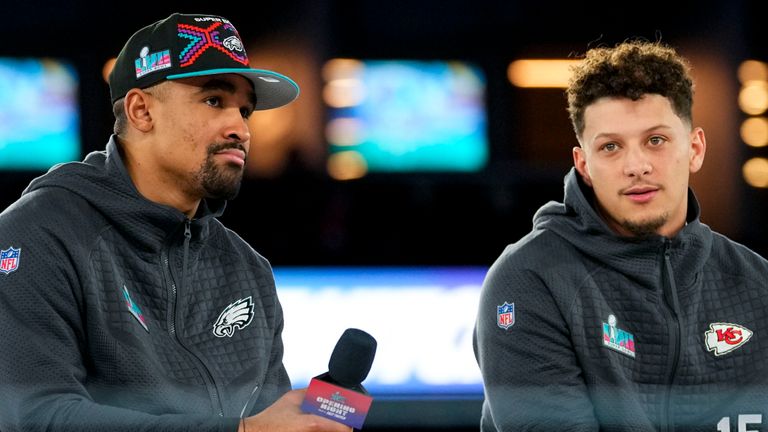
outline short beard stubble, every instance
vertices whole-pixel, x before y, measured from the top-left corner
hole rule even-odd
[[[240,145],[225,144],[223,145],[212,145],[207,148],[207,157],[195,176],[197,183],[202,189],[204,197],[215,199],[232,200],[239,194],[243,176],[243,168],[227,164],[223,166],[218,166],[213,158],[214,154],[222,150],[230,148],[236,148],[244,150]]]
[[[666,223],[669,217],[668,213],[665,213],[657,217],[647,220],[636,222],[625,219],[620,224],[623,228],[637,237],[642,238],[650,237],[656,235],[658,230]]]

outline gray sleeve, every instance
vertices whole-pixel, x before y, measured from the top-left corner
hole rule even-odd
[[[585,382],[569,334],[569,329],[564,316],[568,312],[561,309],[551,294],[550,289],[540,276],[515,264],[518,259],[504,254],[490,269],[482,288],[474,338],[475,355],[481,370],[484,383],[485,398],[481,423],[483,431],[598,431],[598,426]],[[498,307],[514,304],[514,323],[510,326],[509,305],[500,314]]]

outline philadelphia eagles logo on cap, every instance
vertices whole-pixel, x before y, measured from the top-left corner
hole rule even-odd
[[[280,107],[296,99],[299,94],[299,86],[288,77],[276,72],[251,68],[242,38],[232,23],[227,18],[211,15],[193,15],[176,13],[143,28],[131,36],[119,54],[109,78],[112,103],[125,96],[132,88],[145,88],[163,81],[222,74],[238,74],[252,82],[256,99],[255,110],[262,110]]]
[[[218,17],[194,17],[195,22],[209,23],[204,26],[178,23],[178,36],[185,45],[179,54],[181,68],[190,67],[198,61],[206,61],[205,55],[210,55],[209,50],[217,50],[226,55],[236,62],[248,66],[248,58],[242,43],[235,28],[228,20]],[[210,23],[211,19],[215,22]]]
[[[232,51],[243,51],[244,53],[244,48],[239,38],[235,36],[231,36],[229,37],[223,41],[223,46]]]

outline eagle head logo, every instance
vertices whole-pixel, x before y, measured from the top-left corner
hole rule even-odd
[[[254,307],[252,297],[249,297],[238,300],[226,307],[220,315],[213,327],[213,334],[218,337],[232,337],[236,329],[242,329],[249,325],[253,317],[253,311]]]
[[[222,43],[226,48],[232,51],[236,51],[240,52],[244,51],[243,45],[240,39],[236,36],[231,36],[226,38]]]

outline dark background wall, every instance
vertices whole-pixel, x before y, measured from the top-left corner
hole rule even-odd
[[[584,52],[590,46],[613,43],[633,36],[673,43],[694,60],[695,72],[702,76],[719,66],[718,78],[698,80],[696,118],[709,134],[709,157],[702,173],[693,178],[704,205],[704,217],[713,227],[766,253],[766,240],[760,220],[765,213],[762,190],[752,190],[741,178],[740,167],[750,151],[738,138],[740,115],[736,102],[736,67],[747,58],[767,59],[764,28],[752,2],[647,2],[635,7],[607,3],[487,1],[408,1],[296,0],[249,3],[164,2],[160,4],[67,2],[42,1],[6,3],[0,55],[22,56],[49,55],[75,60],[80,73],[84,152],[102,149],[111,130],[112,119],[107,86],[101,77],[103,62],[117,54],[125,40],[139,27],[176,11],[216,13],[232,19],[245,39],[252,57],[261,44],[293,44],[310,53],[316,69],[302,82],[302,103],[320,103],[307,89],[318,79],[321,62],[332,57],[467,59],[481,64],[488,78],[489,137],[492,144],[490,165],[480,174],[448,175],[372,175],[348,183],[329,179],[320,161],[325,144],[320,133],[314,137],[314,161],[290,151],[281,169],[266,176],[256,173],[247,178],[241,197],[233,202],[223,219],[277,264],[489,264],[505,245],[528,231],[533,211],[548,200],[561,198],[562,178],[571,163],[570,149],[575,143],[567,118],[562,90],[515,89],[506,78],[506,68],[511,60],[526,57],[563,57]],[[1,173],[0,206],[12,202],[35,173]],[[279,70],[294,77],[298,74],[288,65]],[[291,126],[298,128],[306,121],[299,116]],[[268,157],[269,149],[260,155],[254,151],[253,158]],[[723,90],[705,101],[714,88]]]
[[[488,80],[489,137],[492,145],[489,167],[476,174],[380,174],[343,182],[330,179],[323,168],[324,143],[321,133],[303,135],[302,144],[286,151],[279,169],[253,173],[246,179],[240,197],[231,203],[223,220],[276,265],[490,265],[505,246],[528,232],[534,211],[545,202],[562,198],[562,179],[571,164],[570,148],[576,144],[567,118],[562,90],[530,90],[514,88],[505,77],[509,61],[526,57],[566,57],[598,44],[610,44],[635,36],[677,45],[693,62],[697,84],[695,121],[708,132],[709,153],[703,170],[692,182],[703,204],[705,223],[768,256],[766,191],[748,187],[741,177],[740,165],[751,156],[765,156],[765,150],[747,148],[739,139],[738,126],[744,115],[738,110],[736,68],[741,61],[751,58],[768,61],[765,24],[755,1],[629,2],[402,0],[285,0],[270,2],[100,2],[47,0],[3,3],[0,56],[56,56],[74,60],[82,80],[81,89],[83,153],[103,149],[113,124],[108,89],[101,76],[104,62],[118,53],[124,42],[137,28],[176,12],[221,14],[233,21],[257,60],[260,47],[284,44],[306,54],[304,65],[297,68],[265,54],[263,68],[273,62],[302,85],[302,104],[321,106],[316,88],[322,62],[332,57],[467,59],[482,65]],[[0,172],[0,209],[11,203],[38,172]],[[323,125],[316,115],[294,118],[289,127],[299,129]]]

